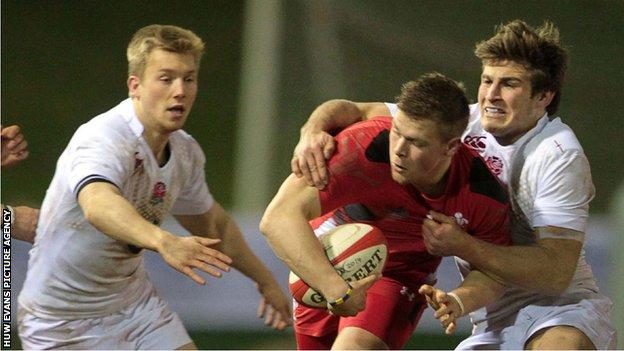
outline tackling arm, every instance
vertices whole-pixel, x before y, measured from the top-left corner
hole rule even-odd
[[[325,160],[330,158],[335,149],[334,139],[328,132],[332,130],[343,128],[360,121],[366,120],[379,115],[390,115],[390,112],[384,103],[359,103],[346,100],[337,99],[328,101],[320,105],[313,111],[308,120],[300,130],[300,139],[294,151],[294,155],[291,161],[291,170],[299,177],[305,177],[309,185],[315,186],[319,189],[323,189],[328,181],[328,174]]]
[[[496,275],[508,282],[528,290],[554,295],[563,293],[568,287],[572,280],[583,243],[576,240],[547,238],[539,240],[535,246],[509,246],[505,247],[490,244],[474,238],[470,237],[471,242],[457,255],[479,269]],[[562,233],[572,230],[549,226],[537,228],[539,234],[546,231],[550,233]]]

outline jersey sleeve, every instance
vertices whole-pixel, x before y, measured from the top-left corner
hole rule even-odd
[[[582,233],[586,231],[589,203],[594,196],[595,190],[591,177],[589,164],[583,153],[573,148],[560,153],[552,153],[544,155],[538,168],[534,170],[536,178],[538,176],[537,188],[533,210],[531,214],[534,228],[549,226],[553,226],[571,229]],[[583,235],[570,233],[568,238],[583,241]],[[555,235],[556,238],[561,238],[561,235]]]
[[[174,215],[197,215],[205,213],[211,208],[214,203],[214,199],[208,188],[205,177],[205,156],[198,143],[189,136],[190,140],[190,157],[191,161],[190,170],[190,176],[185,183],[185,185],[172,207],[171,212]]]
[[[396,117],[397,114],[399,109],[397,104],[393,103],[388,103],[386,102],[385,104],[388,109],[389,110],[391,115],[393,118]]]
[[[81,189],[91,182],[102,181],[110,183],[122,189],[124,183],[131,171],[132,166],[128,160],[132,160],[130,153],[132,149],[127,142],[120,138],[113,132],[105,134],[93,127],[84,125],[76,132],[66,151],[68,155],[69,179],[70,190],[77,196]]]

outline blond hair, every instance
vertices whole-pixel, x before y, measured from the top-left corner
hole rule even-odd
[[[539,93],[550,91],[556,93],[546,110],[551,116],[556,112],[561,98],[561,91],[567,67],[568,57],[567,51],[560,42],[559,30],[550,22],[546,21],[542,26],[535,29],[519,19],[506,24],[498,26],[495,36],[487,40],[477,43],[475,49],[475,55],[485,64],[508,60],[513,61],[524,66],[531,74],[532,97]]]
[[[193,55],[198,66],[204,50],[204,42],[192,31],[171,25],[162,25],[154,24],[139,29],[133,36],[127,48],[128,70],[128,75],[141,77],[145,70],[150,53],[155,50],[159,49],[171,52],[185,54],[189,53]]]

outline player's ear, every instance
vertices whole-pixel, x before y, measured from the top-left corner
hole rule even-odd
[[[127,81],[128,91],[129,96],[133,99],[138,98],[136,99],[140,98],[139,88],[140,84],[140,78],[134,75],[130,75],[132,76],[129,76]]]
[[[446,155],[450,157],[451,157],[456,153],[459,148],[461,144],[461,139],[458,137],[456,137],[447,142],[447,150]]]
[[[545,91],[538,94],[538,101],[541,106],[545,109],[552,101],[555,95],[555,91]]]

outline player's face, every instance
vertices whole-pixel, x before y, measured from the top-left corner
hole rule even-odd
[[[137,114],[147,131],[152,131],[162,134],[167,134],[182,128],[195,100],[197,93],[197,65],[193,55],[174,53],[159,49],[153,51],[149,56],[145,70],[142,77],[131,76],[128,81],[130,93],[134,98]]]
[[[535,126],[538,120],[544,115],[546,107],[552,98],[552,93],[541,93],[531,97],[531,76],[529,71],[523,66],[512,61],[502,61],[484,64],[482,73],[478,96],[481,111],[481,122],[483,129],[495,136],[500,145],[507,145],[514,142]]]
[[[441,177],[445,174],[448,167],[449,153],[449,144],[440,138],[435,122],[427,120],[412,120],[400,110],[393,120],[392,128],[390,132],[390,162],[393,180],[403,185],[411,184],[421,191],[425,191],[439,182]]]

